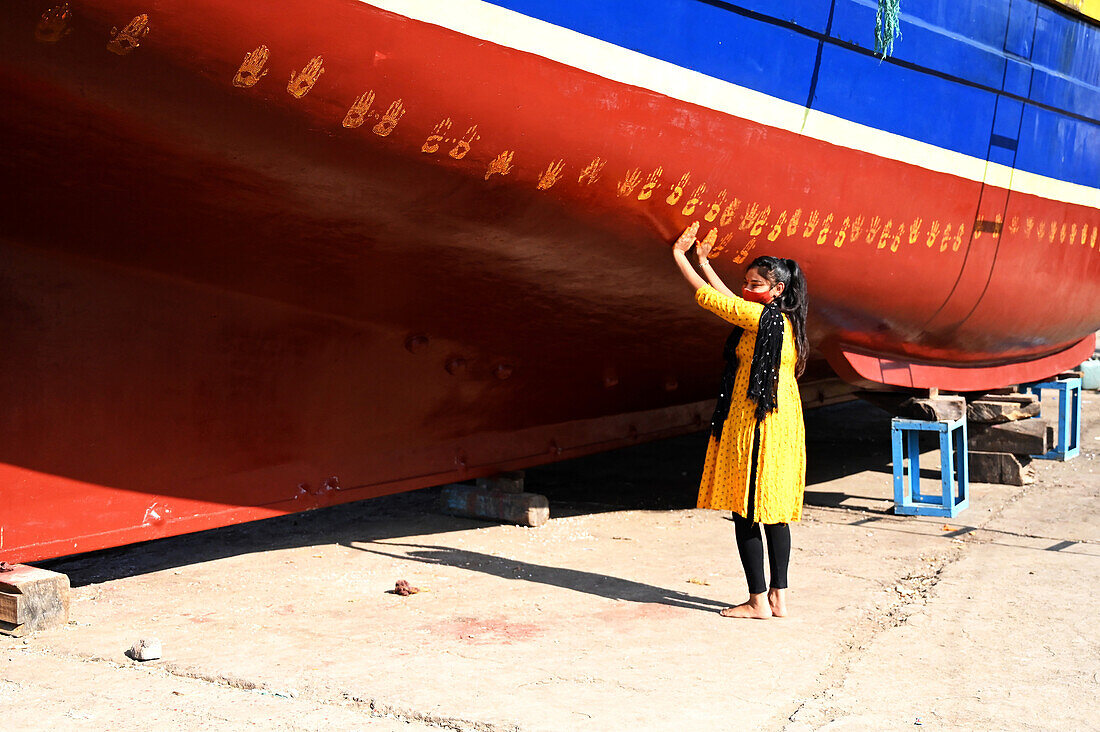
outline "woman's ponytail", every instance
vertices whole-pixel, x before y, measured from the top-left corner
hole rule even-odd
[[[807,284],[804,274],[795,260],[791,259],[783,260],[789,271],[789,279],[780,298],[780,309],[788,315],[793,325],[797,354],[796,373],[798,377],[804,372],[808,354],[808,341],[806,331],[806,323],[808,311],[808,295]]]

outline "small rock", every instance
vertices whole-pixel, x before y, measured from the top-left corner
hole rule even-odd
[[[134,643],[127,654],[131,659],[139,661],[147,661],[161,658],[162,654],[162,647],[159,639],[153,638],[143,638]]]
[[[420,592],[419,588],[410,586],[408,582],[402,579],[397,581],[395,585],[394,594],[401,596],[408,596]]]

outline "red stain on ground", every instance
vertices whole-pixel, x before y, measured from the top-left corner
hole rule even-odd
[[[537,624],[511,622],[503,618],[476,618],[462,617],[427,626],[432,633],[470,643],[480,644],[499,643],[509,643],[531,639],[539,633],[541,629]]]
[[[632,603],[620,603],[613,607],[594,614],[594,619],[606,622],[628,622],[648,620],[658,620],[662,621],[674,618],[680,618],[693,611],[686,608],[660,603]]]

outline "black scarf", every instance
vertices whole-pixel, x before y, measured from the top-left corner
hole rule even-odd
[[[784,319],[776,301],[765,305],[760,317],[750,370],[750,374],[747,397],[756,404],[755,415],[757,422],[761,422],[768,413],[776,410],[778,380],[784,331]],[[724,348],[725,368],[722,375],[720,393],[711,422],[711,434],[720,441],[724,424],[729,414],[734,384],[739,362],[736,350],[744,329],[737,327],[731,331]]]

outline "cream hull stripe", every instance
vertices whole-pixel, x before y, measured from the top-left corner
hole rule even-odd
[[[1019,170],[840,118],[629,50],[586,35],[479,0],[361,0],[373,6],[413,19],[441,26],[503,46],[535,54],[625,84],[641,87],[673,98],[840,146],[931,170],[1063,202],[1100,208],[1100,188],[1094,188]]]

